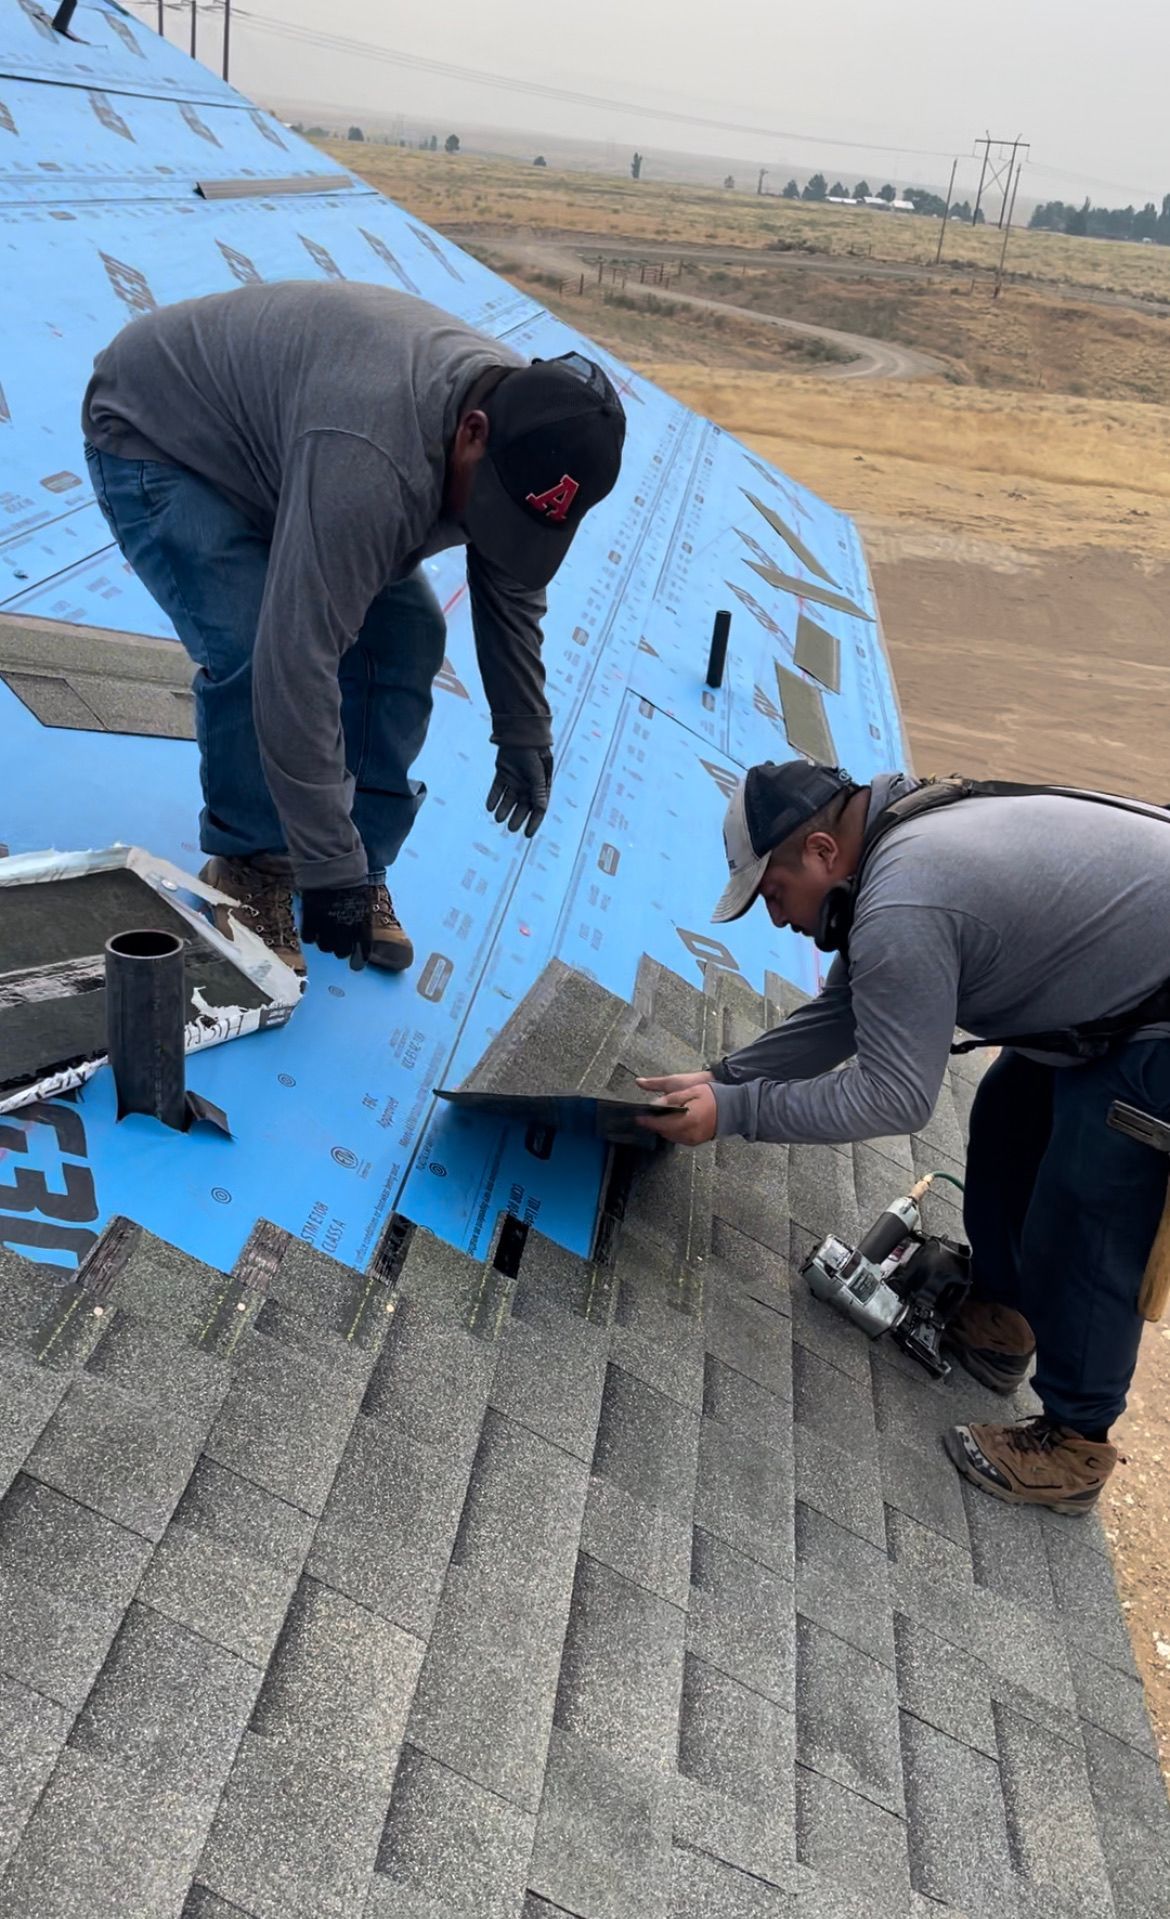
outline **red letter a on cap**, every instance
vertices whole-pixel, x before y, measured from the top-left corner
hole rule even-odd
[[[527,503],[555,524],[562,524],[579,490],[579,483],[566,474],[556,486],[541,494],[530,493],[527,497]]]

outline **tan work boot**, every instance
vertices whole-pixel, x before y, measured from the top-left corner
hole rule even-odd
[[[1030,1324],[1023,1315],[1003,1305],[969,1296],[945,1330],[944,1344],[972,1376],[997,1393],[1009,1396],[1027,1379],[1036,1348],[1036,1340]]]
[[[953,1427],[942,1436],[947,1453],[964,1478],[1005,1503],[1045,1507],[1068,1516],[1084,1516],[1093,1509],[1118,1459],[1118,1449],[1108,1441],[1096,1442],[1042,1415],[1009,1426],[979,1425]]]
[[[230,939],[233,918],[257,935],[275,956],[304,979],[307,970],[293,911],[291,868],[274,858],[257,861],[214,856],[204,866],[199,877],[231,897],[235,904],[232,908],[216,903],[211,910],[216,928]]]
[[[384,881],[372,881],[370,885],[372,926],[372,944],[369,958],[372,965],[394,972],[405,970],[412,963],[414,956],[413,944],[398,919],[390,893]]]

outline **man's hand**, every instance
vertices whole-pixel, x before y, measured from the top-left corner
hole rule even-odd
[[[549,748],[502,746],[497,751],[496,774],[485,803],[499,824],[505,821],[513,834],[523,828],[528,839],[537,832],[547,810],[553,773],[553,755]]]
[[[702,1070],[663,1076],[638,1078],[636,1084],[644,1091],[666,1095],[683,1092],[698,1086],[711,1085],[714,1079],[713,1072],[706,1070]]]
[[[672,1077],[689,1079],[693,1082],[687,1089],[670,1093],[661,1101],[664,1116],[660,1119],[644,1115],[636,1123],[671,1143],[697,1145],[710,1140],[715,1136],[717,1113],[716,1099],[710,1085],[710,1075],[681,1075]]]
[[[351,970],[362,970],[369,958],[372,942],[371,896],[368,883],[363,881],[360,885],[335,889],[312,889],[304,891],[302,897],[302,933],[304,941],[340,958],[348,958]]]

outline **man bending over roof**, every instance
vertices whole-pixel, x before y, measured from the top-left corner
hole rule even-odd
[[[87,459],[96,497],[125,558],[166,613],[193,661],[202,786],[203,876],[233,898],[235,912],[296,971],[305,972],[291,904],[294,885],[302,894],[304,940],[338,956],[399,972],[414,956],[386,886],[386,873],[409,834],[426,789],[408,776],[432,717],[432,683],[444,660],[445,621],[420,562],[445,548],[466,545],[471,616],[498,757],[487,804],[497,820],[533,835],[548,806],[553,764],[541,645],[546,589],[586,512],[610,492],[618,476],[626,422],[617,394],[601,369],[576,353],[529,365],[507,347],[409,295],[374,285],[288,282],[250,286],[171,306],[134,321],[98,356],[82,409]]]
[[[693,1145],[722,1133],[769,1141],[842,1142],[913,1132],[928,1123],[941,1089],[956,1026],[1003,1051],[983,1079],[972,1106],[964,1221],[972,1252],[972,1293],[949,1329],[953,1351],[973,1376],[1006,1395],[1025,1380],[1033,1359],[1042,1414],[1018,1424],[958,1426],[947,1435],[947,1451],[965,1477],[1004,1500],[1076,1513],[1093,1506],[1118,1457],[1108,1431],[1124,1408],[1140,1341],[1139,1290],[1167,1191],[1167,1158],[1106,1125],[1115,1099],[1170,1121],[1170,817],[1159,808],[1051,791],[954,797],[962,782],[923,784],[894,773],[860,789],[841,770],[799,762],[755,766],[730,802],[723,832],[731,877],[713,918],[733,921],[760,898],[771,919],[838,953],[821,995],[772,1031],[704,1071],[640,1081],[680,1113],[641,1122],[668,1139]]]

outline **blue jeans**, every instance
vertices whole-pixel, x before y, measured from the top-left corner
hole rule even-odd
[[[1161,1217],[1170,1165],[1165,1155],[1107,1127],[1108,1106],[1116,1099],[1170,1121],[1170,1040],[1133,1042],[1103,1061],[1078,1067],[1049,1068],[1006,1050],[984,1076],[972,1108],[964,1217],[973,1255],[973,1291],[1025,1314],[1037,1337],[1036,1391],[1048,1415],[1081,1432],[1108,1428],[1124,1409],[1144,1323],[1136,1309],[1144,1268]]]
[[[194,690],[203,799],[199,841],[206,852],[235,858],[284,851],[284,834],[264,778],[252,712],[252,656],[269,560],[269,541],[218,490],[185,467],[128,459],[86,447],[86,458],[96,499],[124,557],[172,623],[197,668]],[[445,624],[438,602],[423,575],[419,571],[375,598],[358,637],[338,668],[347,766],[356,783],[353,817],[374,873],[391,864],[404,844],[427,790],[408,773],[426,738],[432,707],[432,683],[444,658]]]

